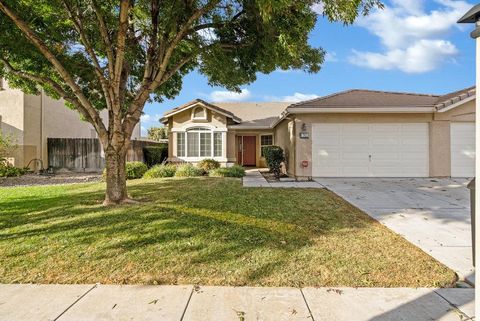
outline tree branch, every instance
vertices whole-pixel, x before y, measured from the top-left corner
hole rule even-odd
[[[108,62],[109,76],[111,80],[114,73],[114,67],[115,61],[111,42],[107,27],[104,19],[96,0],[91,0],[91,6],[96,15],[97,19],[99,23],[99,28],[102,39],[104,44]]]
[[[75,106],[76,110],[82,114],[88,122],[93,122],[90,116],[84,107],[80,103],[77,98],[70,96],[60,85],[50,78],[42,76],[39,76],[29,73],[15,69],[9,62],[9,61],[2,57],[0,57],[0,60],[4,65],[7,71],[10,73],[27,80],[33,81],[40,84],[46,84],[50,86],[55,92],[65,100],[71,103]]]
[[[110,110],[112,103],[109,83],[105,77],[103,68],[101,67],[97,56],[94,51],[93,47],[87,37],[82,21],[82,17],[80,17],[78,13],[75,13],[73,8],[71,8],[66,0],[62,0],[63,3],[80,37],[81,41],[84,46],[87,53],[92,60],[97,77],[101,83],[102,89],[106,99],[107,106]]]
[[[117,96],[116,99],[118,99],[120,87],[120,81],[121,75],[123,68],[123,61],[125,54],[125,45],[127,36],[128,26],[128,20],[130,9],[130,0],[121,0],[120,6],[119,23],[119,29],[117,37],[116,52],[115,63],[112,83],[115,96]]]
[[[65,68],[46,45],[28,25],[8,7],[5,5],[4,0],[0,0],[0,10],[8,17],[12,20],[12,21],[22,32],[37,48],[44,57],[48,60],[70,88],[78,99],[81,104],[86,110],[92,121],[92,122],[100,136],[106,134],[106,129],[96,109],[91,104],[87,98],[86,98],[81,89],[76,83],[73,78]]]

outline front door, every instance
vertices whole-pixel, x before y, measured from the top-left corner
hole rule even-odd
[[[238,148],[239,146],[238,155],[238,163],[245,166],[256,166],[256,136],[238,136]]]

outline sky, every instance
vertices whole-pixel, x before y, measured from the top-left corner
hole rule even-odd
[[[259,73],[256,81],[242,87],[242,93],[230,92],[220,87],[211,87],[202,75],[195,71],[185,77],[181,93],[174,100],[167,100],[161,103],[148,103],[145,107],[141,122],[142,135],[146,135],[146,130],[150,127],[160,126],[159,119],[165,111],[197,98],[212,102],[219,101],[288,101],[295,102],[314,98],[349,89],[364,89],[437,94],[442,94],[475,85],[475,41],[468,36],[473,28],[470,24],[460,25],[455,22],[476,3],[459,0],[384,0],[385,8],[381,10],[376,10],[366,17],[360,17],[353,25],[345,26],[340,23],[330,23],[320,15],[314,29],[310,34],[309,42],[312,46],[323,48],[327,53],[322,69],[316,74],[309,74],[299,70],[275,71],[267,75]],[[315,10],[320,12],[320,8],[316,5]]]

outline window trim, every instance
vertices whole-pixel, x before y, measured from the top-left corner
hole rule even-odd
[[[207,109],[205,107],[201,106],[197,106],[193,108],[192,107],[191,118],[193,120],[207,120]],[[195,117],[195,111],[199,108],[203,110],[204,114],[204,116],[202,117]]]
[[[212,126],[207,126],[190,125],[190,126],[172,131],[177,133],[175,140],[176,149],[175,156],[180,159],[191,162],[195,162],[200,161],[204,159],[214,159],[221,162],[227,162],[226,151],[226,129],[222,128],[216,128]],[[198,153],[199,156],[188,156],[188,132],[193,133],[198,133]],[[201,137],[200,133],[210,133],[210,156],[200,156],[201,152]],[[221,145],[221,156],[215,156],[215,137],[214,139],[216,133],[220,133],[222,142]],[[178,134],[183,132],[184,136],[183,153],[186,156],[178,156],[179,152],[178,147]]]
[[[262,158],[266,158],[261,154],[263,154],[262,151],[263,147],[274,146],[275,144],[275,137],[273,133],[269,133],[267,134],[260,134],[260,157]],[[272,137],[272,141],[271,145],[262,145],[262,137],[265,136],[270,136]]]

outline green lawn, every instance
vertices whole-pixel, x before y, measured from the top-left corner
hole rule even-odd
[[[0,283],[22,282],[45,283],[115,283],[233,285],[291,286],[376,286],[395,287],[450,286],[455,280],[455,273],[335,195],[325,190],[298,189],[242,188],[240,180],[216,178],[195,178],[191,179],[165,179],[129,181],[129,192],[141,203],[120,207],[102,207],[104,184],[89,184],[12,188],[0,188]]]

